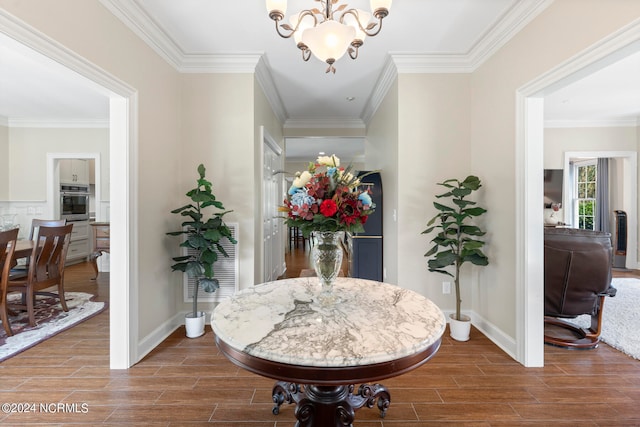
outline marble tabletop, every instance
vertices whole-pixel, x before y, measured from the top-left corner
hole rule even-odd
[[[413,355],[426,349],[440,339],[445,329],[446,321],[442,311],[432,302],[418,293],[390,284],[355,278],[337,278],[333,291],[341,298],[339,303],[319,303],[320,284],[316,277],[304,277],[260,284],[241,291],[219,304],[213,311],[211,325],[217,337],[231,347],[248,355],[271,361],[295,365],[326,367],[360,366],[390,361]]]

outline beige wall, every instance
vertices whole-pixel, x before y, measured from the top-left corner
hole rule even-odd
[[[516,208],[515,195],[516,187],[515,152],[516,91],[525,84],[562,63],[640,16],[640,2],[621,0],[602,1],[596,0],[561,0],[555,2],[534,20],[472,74],[471,95],[471,168],[484,178],[484,204],[490,209],[487,218],[490,265],[482,269],[479,278],[478,296],[474,301],[474,310],[503,333],[515,339],[517,319],[525,314],[515,312],[516,294],[516,254],[519,249],[515,231]]]
[[[423,255],[433,246],[429,242],[435,236],[421,234],[427,227],[427,221],[437,213],[433,205],[436,195],[444,192],[442,187],[435,184],[451,178],[464,179],[468,174],[477,174],[470,166],[469,132],[470,112],[470,76],[466,74],[438,74],[426,75],[406,74],[399,77],[398,205],[398,284],[403,287],[416,290],[430,298],[444,310],[456,309],[454,294],[443,295],[441,281],[452,281],[449,276],[428,272],[427,261]],[[464,266],[462,279],[465,283],[462,296],[464,309],[471,309],[469,274],[472,266]]]
[[[544,165],[545,169],[562,169],[564,166],[564,160],[565,152],[572,151],[635,151],[638,149],[638,142],[635,127],[590,127],[586,128],[547,128],[544,132]]]
[[[4,126],[0,125],[0,201],[5,201],[9,200],[9,132],[9,128]]]
[[[182,79],[182,109],[181,114],[184,127],[181,139],[187,148],[182,153],[182,164],[180,178],[181,195],[194,187],[197,176],[196,167],[202,162],[207,169],[207,177],[213,184],[213,192],[226,208],[234,211],[225,217],[226,222],[235,222],[239,223],[238,250],[240,269],[239,284],[244,288],[254,283],[255,230],[254,213],[256,209],[255,201],[256,195],[254,155],[255,140],[254,129],[254,78],[252,74],[183,74]]]
[[[398,229],[397,222],[393,215],[395,210],[397,218],[398,200],[398,173],[399,108],[398,91],[398,84],[397,79],[390,88],[368,127],[367,137],[365,143],[366,170],[380,170],[383,190],[383,273],[386,273],[383,281],[398,284]]]
[[[10,185],[9,196],[12,201],[46,201],[47,166],[46,162],[48,153],[99,153],[101,157],[101,183],[102,199],[106,202],[109,198],[109,129],[90,128],[84,129],[54,128],[11,128],[9,133],[10,161]]]

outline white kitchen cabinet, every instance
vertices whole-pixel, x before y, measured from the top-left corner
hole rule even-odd
[[[72,222],[73,226],[70,243],[68,248],[66,260],[71,261],[84,260],[88,257],[90,249],[89,228],[89,221],[76,221]]]
[[[62,159],[59,161],[60,181],[61,184],[83,184],[88,185],[90,172],[89,169],[89,161],[86,159]]]

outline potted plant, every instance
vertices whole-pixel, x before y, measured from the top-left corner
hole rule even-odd
[[[476,238],[486,234],[479,227],[468,223],[473,217],[477,217],[485,213],[486,209],[476,206],[476,202],[465,199],[481,187],[480,179],[475,176],[468,176],[462,181],[455,179],[450,179],[437,184],[447,188],[446,192],[435,197],[439,199],[447,199],[450,203],[444,204],[434,201],[434,206],[439,212],[427,223],[428,228],[421,233],[426,234],[438,229],[436,236],[430,241],[435,245],[423,256],[432,258],[428,260],[428,271],[445,274],[454,278],[456,301],[456,308],[455,315],[451,315],[450,329],[452,338],[461,341],[469,340],[470,318],[461,314],[460,277],[460,271],[463,264],[469,262],[475,265],[484,266],[488,265],[488,259],[481,249],[486,243]],[[455,267],[452,273],[446,269],[451,266]]]
[[[228,239],[233,245],[238,242],[233,238],[230,230],[223,220],[223,216],[232,211],[225,211],[222,203],[218,201],[212,192],[212,185],[205,177],[205,168],[201,163],[197,169],[199,176],[196,187],[185,194],[193,202],[170,212],[187,218],[182,224],[182,230],[166,233],[172,236],[186,236],[180,246],[192,250],[188,255],[173,257],[172,271],[179,271],[185,273],[190,277],[196,278],[196,283],[194,287],[192,312],[185,315],[185,324],[188,337],[194,338],[204,334],[205,313],[197,309],[197,299],[200,286],[206,292],[211,293],[219,288],[219,282],[214,276],[214,264],[218,258],[218,254],[228,257],[228,255],[220,243],[222,239]],[[213,213],[213,215],[207,218],[204,211],[207,207],[213,207],[223,211]]]

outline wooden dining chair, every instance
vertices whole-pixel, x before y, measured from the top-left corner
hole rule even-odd
[[[0,232],[0,309],[0,320],[1,320],[7,336],[12,336],[13,334],[8,316],[7,297],[7,287],[9,279],[10,271],[17,240],[19,229],[15,228],[7,231]]]
[[[27,310],[30,326],[35,326],[35,319],[34,304],[36,295],[46,295],[58,298],[64,311],[68,311],[64,294],[64,267],[72,230],[73,224],[63,226],[53,227],[40,226],[31,257],[27,277],[23,279],[9,280],[7,288],[7,292],[22,292],[22,303],[18,307]],[[57,293],[43,290],[57,286]]]
[[[52,227],[57,227],[66,225],[66,219],[52,220],[47,219],[43,219],[33,218],[31,224],[31,226],[28,238],[29,240],[33,240],[34,236],[37,236],[37,232],[41,226]],[[10,276],[12,280],[20,278],[26,277],[28,273],[28,268],[30,260],[30,257],[27,257],[24,264],[17,264],[14,260],[11,270]]]

